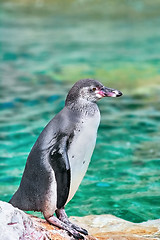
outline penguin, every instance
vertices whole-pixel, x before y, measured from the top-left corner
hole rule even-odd
[[[100,112],[96,102],[104,97],[119,97],[123,94],[117,90],[103,86],[99,81],[92,79],[82,79],[75,83],[67,95],[64,108],[48,123],[41,133],[34,145],[28,157],[19,188],[15,193],[9,202],[15,207],[27,211],[33,210],[42,212],[45,218],[49,223],[67,231],[76,239],[84,239],[82,234],[87,235],[88,231],[70,222],[65,211],[65,205],[72,199],[78,188],[86,172],[95,146],[98,128],[100,121]]]

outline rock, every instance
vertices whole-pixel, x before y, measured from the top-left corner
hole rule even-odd
[[[45,236],[44,232],[39,230],[40,229],[35,228],[33,222],[30,217],[22,211],[18,210],[18,209],[13,207],[11,204],[4,202],[1,201],[0,204],[0,239],[7,240],[28,239],[37,239],[41,237],[43,240],[43,236]]]
[[[111,215],[90,215],[92,216],[80,217],[71,217],[70,220],[74,222],[87,229],[90,235],[85,237],[86,240],[148,240],[155,240],[160,239],[160,219],[156,220],[152,220],[138,224],[130,222],[124,220]],[[67,232],[51,225],[44,220],[34,216],[27,214],[8,203],[0,201],[0,240],[46,240],[51,239],[58,240],[71,240],[75,239],[71,236],[69,236]]]
[[[46,220],[27,214],[17,208],[14,208],[11,204],[4,202],[0,201],[0,240],[50,240],[54,239],[55,240],[73,240],[75,239],[67,234],[69,233],[65,231],[53,226],[46,222]],[[89,236],[88,236],[84,239],[89,240],[96,240],[96,238]]]
[[[109,215],[93,215],[82,217],[72,217],[69,219],[73,222],[78,224],[83,227],[87,229],[89,233],[95,237],[100,240],[151,240],[155,240],[160,239],[160,219],[156,220],[151,220],[146,222],[140,223],[133,223],[108,214]]]

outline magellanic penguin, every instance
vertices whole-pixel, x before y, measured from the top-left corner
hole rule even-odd
[[[84,238],[80,233],[86,235],[88,234],[86,230],[78,226],[73,224],[69,221],[64,209],[65,205],[72,199],[78,188],[87,170],[96,142],[97,131],[100,121],[100,113],[96,101],[104,97],[118,97],[122,95],[120,91],[103,86],[100,82],[92,79],[84,79],[75,83],[69,92],[66,99],[64,108],[51,120],[41,133],[33,147],[28,157],[20,185],[18,189],[13,196],[10,201],[12,205],[20,209],[25,210],[41,211],[48,222],[61,228],[66,230],[77,239],[82,239]],[[56,216],[52,215],[56,212]]]

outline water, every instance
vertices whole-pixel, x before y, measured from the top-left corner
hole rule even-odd
[[[0,14],[0,58],[1,62],[0,69],[0,200],[8,201],[17,188],[19,184],[28,154],[41,131],[51,118],[63,107],[66,94],[72,83],[81,78],[88,77],[97,78],[110,87],[118,88],[124,92],[124,96],[117,99],[104,99],[99,102],[102,117],[97,140],[97,144],[87,173],[78,191],[66,208],[68,214],[82,216],[90,214],[105,214],[110,213],[122,218],[135,222],[139,222],[144,220],[160,218],[160,153],[159,149],[160,135],[160,96],[159,57],[160,47],[159,42],[160,34],[159,30],[160,20],[159,11],[160,3],[156,1],[123,1],[120,6],[118,1],[70,1],[66,3],[59,1],[52,2],[48,1],[8,1],[1,1]]]

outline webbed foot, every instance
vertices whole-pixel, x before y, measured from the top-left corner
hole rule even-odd
[[[74,229],[79,232],[85,235],[88,235],[88,231],[86,229],[82,228],[77,225],[70,222],[66,213],[64,209],[65,208],[60,208],[62,209],[57,209],[56,211],[56,215],[59,220],[61,220],[61,221],[69,226],[73,229]]]
[[[54,216],[50,216],[52,217],[46,218],[46,219],[49,223],[53,225],[58,227],[67,231],[76,239],[84,239],[84,237],[77,231],[68,224],[61,221],[61,220]]]

